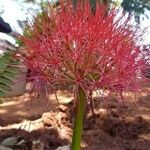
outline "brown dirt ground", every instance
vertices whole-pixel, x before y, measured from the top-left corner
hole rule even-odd
[[[45,101],[30,101],[24,96],[5,98],[5,103],[0,104],[0,142],[7,138],[15,135],[15,136],[26,141],[20,146],[12,146],[14,150],[53,150],[59,146],[65,145],[71,142],[72,131],[73,117],[73,110],[72,99],[73,95],[66,91],[58,91],[58,97],[62,106],[58,107],[54,94],[50,96],[50,101],[47,105]],[[82,145],[82,150],[149,150],[150,144],[150,89],[148,88],[145,93],[140,93],[140,97],[138,97],[136,101],[133,101],[131,97],[127,97],[125,103],[121,102],[118,103],[114,97],[109,97],[109,101],[107,102],[101,99],[95,98],[94,100],[95,110],[95,114],[94,118],[87,107],[86,115],[87,114],[84,125],[84,131]],[[37,141],[44,144],[39,144],[37,147],[37,144],[33,144],[33,141]],[[37,148],[38,146],[43,148]]]

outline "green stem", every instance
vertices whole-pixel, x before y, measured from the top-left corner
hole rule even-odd
[[[81,86],[78,86],[77,99],[77,106],[76,106],[77,108],[75,113],[75,117],[74,126],[73,132],[72,145],[71,150],[80,150],[81,138],[82,137],[83,123],[84,114],[86,103],[86,94]]]

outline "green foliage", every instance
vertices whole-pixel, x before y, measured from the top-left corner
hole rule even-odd
[[[148,18],[149,18],[146,14],[146,10],[149,10],[150,12],[150,0],[124,0],[121,2],[118,0],[119,1],[107,0],[90,0],[92,7],[95,7],[95,2],[98,1],[105,4],[109,3],[108,7],[109,6],[112,4],[113,5],[120,6],[122,7],[124,11],[128,12],[130,15],[134,15],[135,21],[138,23],[140,23],[141,18],[142,20],[142,15]],[[73,0],[75,1],[77,0]]]
[[[12,90],[11,88],[11,84],[12,85],[14,84],[13,79],[15,77],[19,74],[19,68],[16,66],[20,63],[16,60],[14,60],[11,53],[7,52],[8,53],[4,53],[0,58],[0,97],[4,96],[8,93],[7,92]]]
[[[135,18],[135,21],[139,23],[141,18],[141,15],[143,15],[147,17],[147,18],[149,17],[145,14],[145,10],[150,10],[150,0],[123,0],[123,3],[122,1],[121,5],[125,11],[129,12],[129,14],[133,14]]]

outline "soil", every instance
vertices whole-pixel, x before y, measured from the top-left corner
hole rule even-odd
[[[53,94],[50,98],[52,100],[47,104],[43,101],[32,101],[26,100],[26,96],[22,96],[11,98],[4,99],[6,103],[0,104],[0,143],[9,138],[15,137],[17,142],[7,146],[15,150],[55,150],[57,147],[69,144],[71,143],[72,132],[74,116],[74,110],[72,98],[74,96],[67,91],[61,92],[59,90],[58,95],[60,102],[59,107],[55,98]],[[137,100],[133,101],[131,97],[127,97],[125,102],[120,102],[113,96],[109,97],[109,101],[106,102],[106,100],[98,98],[94,98],[94,116],[92,115],[89,104],[88,105],[84,122],[84,130],[82,144],[82,150],[149,150],[150,144],[150,107],[149,103],[150,99],[150,89],[148,89],[146,93],[141,93]],[[21,142],[21,144],[17,144]]]

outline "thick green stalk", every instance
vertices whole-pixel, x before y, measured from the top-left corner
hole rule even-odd
[[[84,114],[86,103],[86,94],[80,85],[79,87],[78,85],[77,100],[77,106],[76,106],[77,108],[75,114],[75,118],[74,125],[73,134],[72,143],[71,150],[80,150],[81,138],[82,137],[83,123]]]

